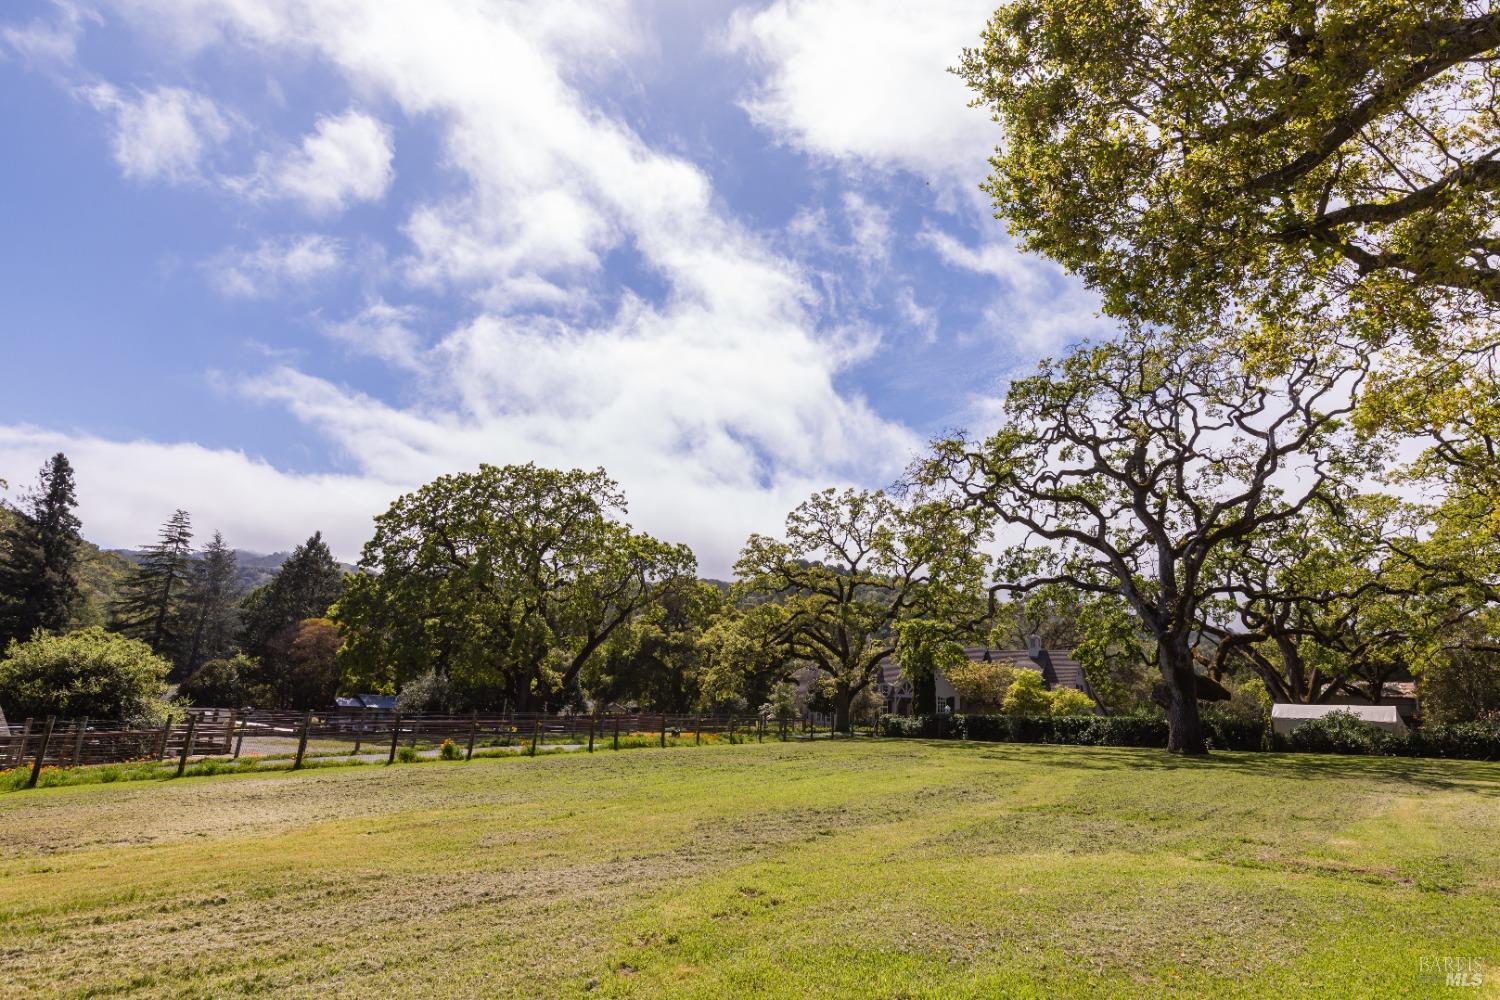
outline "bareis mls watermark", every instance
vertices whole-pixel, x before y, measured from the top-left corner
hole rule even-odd
[[[1485,968],[1483,960],[1476,957],[1454,956],[1423,956],[1418,961],[1418,981],[1425,983],[1457,988],[1479,988],[1485,984]]]

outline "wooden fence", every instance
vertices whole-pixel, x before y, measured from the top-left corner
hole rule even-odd
[[[805,729],[807,723],[769,721],[755,716],[721,716],[674,714],[561,714],[522,713],[451,715],[339,710],[328,712],[290,713],[248,713],[238,719],[234,752],[237,757],[245,737],[278,737],[298,740],[297,763],[301,761],[309,741],[335,741],[354,744],[351,753],[383,753],[392,760],[400,747],[452,741],[468,758],[477,746],[501,744],[535,746],[561,742],[591,750],[599,746],[617,747],[621,738],[650,738],[665,746],[669,735],[679,739],[690,734],[697,743],[707,734],[746,739],[787,738]]]
[[[177,760],[180,773],[192,756],[240,756],[245,738],[297,740],[293,766],[300,767],[311,741],[333,741],[353,745],[350,754],[378,755],[394,762],[400,747],[451,741],[468,759],[477,747],[499,745],[528,746],[532,750],[547,744],[573,744],[581,749],[618,748],[621,740],[647,738],[665,746],[669,736],[679,740],[690,735],[698,743],[707,735],[747,740],[786,739],[815,732],[816,718],[782,721],[758,717],[678,714],[561,714],[523,713],[448,715],[366,711],[341,709],[321,712],[238,712],[228,709],[196,708],[156,729],[135,729],[87,720],[28,719],[20,726],[0,728],[0,769],[31,766],[33,783],[43,766],[70,767],[141,760]]]
[[[44,766],[71,767],[141,760],[154,761],[176,757],[184,766],[189,757],[231,754],[240,720],[233,710],[195,707],[179,719],[169,719],[161,728],[128,728],[118,723],[85,720],[27,719],[19,726],[9,726],[0,731],[0,770],[29,765],[32,770],[31,784]]]

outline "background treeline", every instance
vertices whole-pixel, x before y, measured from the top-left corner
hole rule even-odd
[[[115,558],[81,540],[69,461],[55,455],[0,532],[0,607],[7,650],[0,662],[0,705],[15,715],[148,716],[178,702],[232,707],[323,708],[340,692],[397,693],[405,711],[645,709],[673,712],[829,713],[840,727],[882,710],[876,680],[889,665],[913,686],[913,711],[930,714],[939,672],[958,690],[968,711],[1026,717],[1087,715],[1171,719],[1159,638],[1118,590],[1069,577],[1055,550],[1000,544],[993,509],[952,484],[952,464],[940,448],[899,491],[824,490],[790,511],[781,534],[747,539],[730,584],[700,579],[690,550],[630,529],[620,488],[605,473],[510,465],[445,476],[400,499],[378,517],[357,569],[340,566],[316,532],[253,589],[245,587],[235,553],[217,533],[195,548],[188,513],[174,511],[154,541],[122,562],[104,615],[86,586],[88,563]],[[1489,587],[1467,583],[1486,553],[1469,547],[1457,563],[1437,548],[1431,520],[1411,514],[1383,533],[1307,506],[1271,531],[1260,527],[1225,558],[1206,561],[1202,584],[1216,596],[1196,619],[1191,665],[1195,682],[1219,701],[1212,725],[1262,724],[1272,700],[1316,702],[1340,693],[1377,693],[1389,679],[1419,677],[1430,717],[1453,721],[1483,718],[1500,702],[1500,653],[1490,643],[1497,608]],[[1083,663],[1097,701],[1071,690],[1047,692],[1037,672],[966,657],[966,644],[1023,650],[1033,637],[1044,648],[1070,650]],[[1362,496],[1339,513],[1374,511],[1391,522],[1389,503]],[[1247,567],[1276,574],[1275,588],[1243,585]],[[1295,541],[1289,553],[1250,561],[1251,544],[1273,547]],[[1224,484],[1220,474],[1200,486],[1194,502],[1204,507]],[[1392,562],[1407,546],[1427,554]]]
[[[0,706],[17,717],[53,714],[147,721],[166,712],[171,695],[185,703],[276,708],[321,707],[330,702],[338,683],[337,630],[324,616],[343,591],[345,571],[316,532],[287,557],[254,557],[248,572],[218,531],[196,546],[189,512],[177,510],[164,522],[155,541],[131,553],[105,552],[82,538],[72,466],[61,452],[45,463],[33,488],[0,511],[0,691]]]
[[[1206,750],[1205,699],[1251,714],[1272,701],[1318,703],[1355,694],[1380,702],[1390,681],[1414,679],[1428,718],[1464,721],[1500,711],[1500,104],[1495,13],[1435,1],[1256,8],[1015,0],[1000,8],[957,69],[1001,130],[984,187],[1024,251],[1042,254],[1084,281],[1116,326],[1112,337],[1070,345],[1027,377],[1009,379],[994,429],[936,440],[896,489],[819,491],[790,513],[780,533],[747,539],[728,589],[699,581],[691,551],[630,529],[620,488],[603,472],[494,465],[434,480],[380,515],[354,575],[341,575],[316,534],[268,583],[240,596],[221,544],[193,552],[186,514],[173,516],[98,614],[114,632],[83,631],[100,662],[109,636],[159,660],[188,692],[285,706],[322,702],[335,688],[399,692],[410,708],[552,708],[630,702],[664,710],[758,705],[778,714],[813,705],[843,724],[869,708],[876,676],[898,663],[919,713],[930,711],[938,673],[981,702],[1037,705],[1035,680],[1002,665],[969,665],[963,643],[1020,646],[1033,631],[1082,660],[1104,713],[1161,715],[1172,751]],[[17,641],[0,664],[0,701],[32,705],[42,641],[56,648],[102,584],[81,557],[70,472],[60,455],[9,520],[0,555],[0,634]]]

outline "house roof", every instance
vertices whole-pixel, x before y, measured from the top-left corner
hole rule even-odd
[[[1004,663],[1015,668],[1038,670],[1049,688],[1058,686],[1069,687],[1091,694],[1082,666],[1064,650],[1041,650],[1035,658],[1026,650],[1005,650],[971,645],[963,650],[970,661]],[[882,664],[877,681],[878,686],[895,687],[902,681],[900,665],[888,660]]]
[[[378,710],[395,710],[397,697],[389,695],[365,694],[358,694],[352,696],[335,698],[336,707],[344,708]]]

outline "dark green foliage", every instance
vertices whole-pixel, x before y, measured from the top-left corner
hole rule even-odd
[[[1130,747],[1167,747],[1168,727],[1164,719],[1135,716],[1094,716],[1066,717],[989,715],[911,716],[886,715],[881,718],[880,733],[891,737]],[[1500,720],[1449,725],[1427,725],[1403,736],[1372,727],[1348,712],[1336,712],[1301,725],[1287,738],[1276,738],[1274,748],[1299,751],[1484,760],[1500,760]],[[1263,723],[1210,709],[1201,716],[1209,745],[1212,749],[1257,751],[1273,748]]]
[[[269,683],[274,707],[302,710],[324,708],[332,702],[338,688],[339,674],[337,655],[341,640],[337,626],[326,618],[310,618],[298,624],[290,639],[284,647],[279,639],[272,642],[260,676],[263,683]]]
[[[142,559],[127,582],[115,611],[114,629],[126,636],[144,641],[154,653],[171,657],[179,653],[181,638],[178,610],[191,572],[191,524],[188,512],[178,509],[163,526],[157,542],[143,550]]]
[[[1167,722],[1160,718],[1133,716],[1062,716],[956,715],[948,716],[883,716],[880,731],[889,736],[963,739],[991,742],[1043,743],[1094,746],[1167,747],[1169,731]],[[1264,726],[1205,713],[1203,720],[1205,734],[1212,748],[1258,750],[1263,746]]]
[[[256,674],[256,664],[247,657],[241,655],[230,658],[210,659],[193,671],[179,689],[179,695],[190,700],[193,705],[211,707],[241,707],[252,701],[248,680]]]
[[[164,681],[171,664],[152,653],[146,644],[94,627],[63,635],[40,634],[26,642],[11,642],[0,665],[0,704],[13,718],[54,716],[72,719],[121,720],[134,724],[151,724],[158,721],[166,707]]]
[[[1389,732],[1368,724],[1349,712],[1333,712],[1300,725],[1280,744],[1297,751],[1394,756],[1435,757],[1475,760],[1500,760],[1500,719],[1445,725],[1424,725],[1404,735]]]
[[[176,661],[174,672],[177,676],[188,676],[207,661],[232,655],[238,622],[235,600],[236,558],[233,550],[226,545],[220,533],[215,532],[212,540],[192,566],[182,607],[179,627],[182,637],[181,654]]]
[[[287,558],[270,582],[252,591],[242,603],[244,649],[253,656],[265,658],[275,644],[289,645],[300,623],[306,619],[323,617],[344,592],[343,573],[321,536],[321,532],[317,532]]]
[[[433,669],[449,678],[462,702],[522,709],[577,702],[583,670],[596,667],[611,653],[637,643],[651,625],[644,617],[657,607],[664,586],[694,578],[692,551],[632,531],[616,517],[624,512],[624,495],[602,470],[551,470],[529,465],[481,466],[476,472],[443,476],[394,502],[375,522],[375,535],[362,551],[362,574],[353,577],[335,615],[346,631],[343,649],[344,684],[363,690],[398,689]]]
[[[81,602],[76,573],[80,543],[80,522],[73,512],[76,500],[72,467],[64,454],[58,452],[41,468],[36,489],[25,497],[24,509],[13,511],[0,532],[0,648],[11,641],[29,638],[35,631],[60,632],[67,626]]]
[[[1500,717],[1492,717],[1488,720],[1442,725],[1424,725],[1408,735],[1404,752],[1409,756],[1436,757],[1471,760],[1500,761]]]
[[[1335,711],[1300,724],[1290,733],[1287,742],[1292,749],[1305,752],[1325,752],[1355,754],[1369,754],[1384,746],[1388,733],[1365,722],[1351,712]]]

